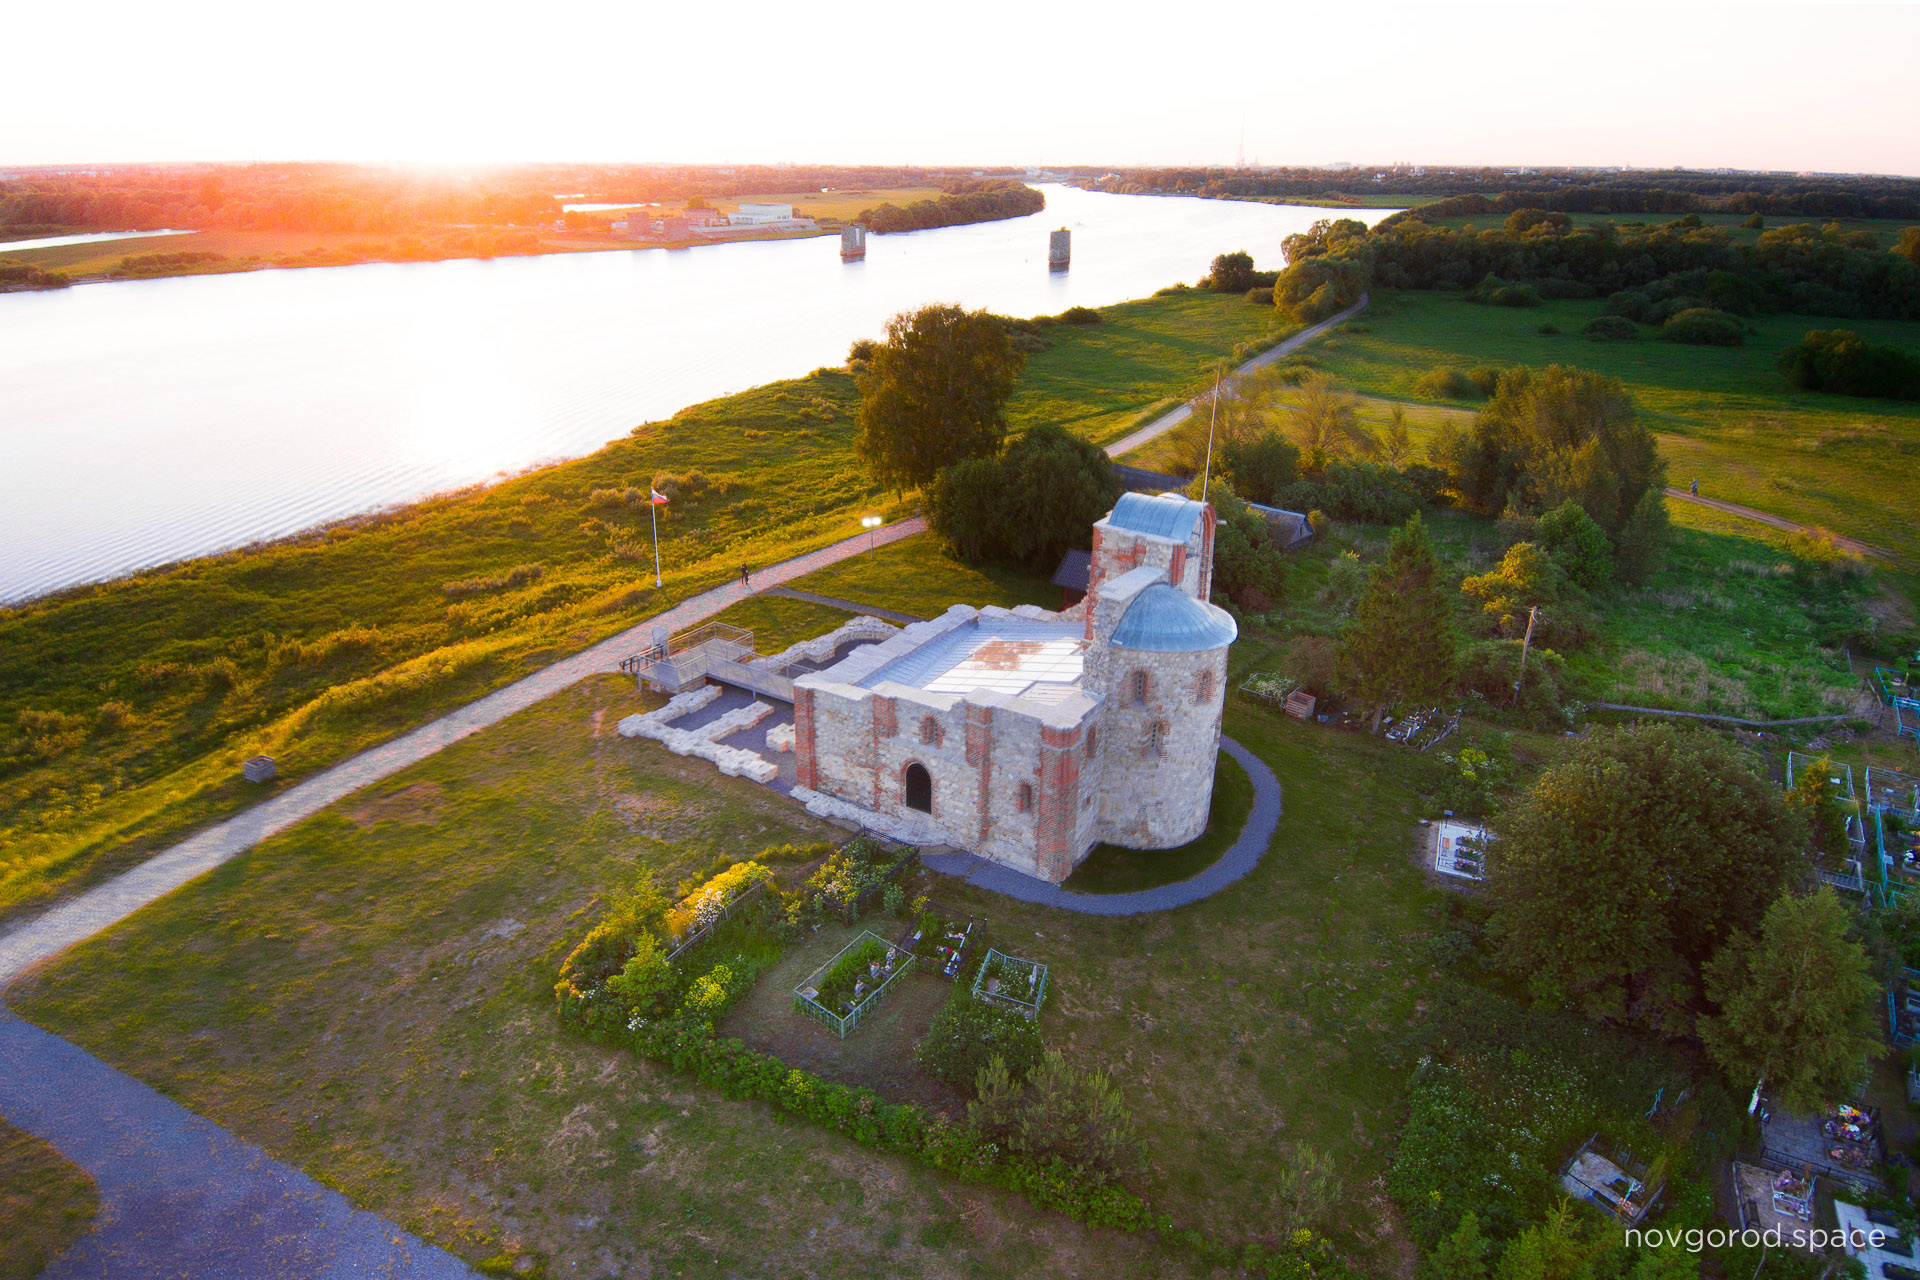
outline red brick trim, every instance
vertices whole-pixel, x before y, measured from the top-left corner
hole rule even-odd
[[[796,785],[810,789],[818,790],[818,769],[816,753],[814,690],[802,687],[794,690]]]

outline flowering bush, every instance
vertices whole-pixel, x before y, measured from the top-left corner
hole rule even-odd
[[[678,939],[716,922],[724,908],[754,885],[770,878],[771,871],[758,861],[745,861],[734,864],[709,880],[684,898],[665,914],[664,926],[671,937]]]

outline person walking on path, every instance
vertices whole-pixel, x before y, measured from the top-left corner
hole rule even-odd
[[[1699,482],[1697,478],[1691,481],[1690,490],[1691,496],[1697,497],[1699,492]]]
[[[753,590],[750,578],[750,571],[748,566],[742,565],[740,571],[741,584],[749,591]]]

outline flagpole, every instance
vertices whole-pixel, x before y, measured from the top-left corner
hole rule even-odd
[[[1213,395],[1205,466],[1203,470],[1203,491],[1201,501],[1206,502],[1210,480],[1211,453],[1213,449],[1215,425],[1217,421],[1218,395],[1222,373],[1221,368],[1216,368],[1216,384]]]
[[[653,547],[656,571],[656,589],[660,588],[661,584],[658,544],[657,519],[657,504],[652,501],[652,493],[650,489],[649,500],[650,519],[652,526]]]

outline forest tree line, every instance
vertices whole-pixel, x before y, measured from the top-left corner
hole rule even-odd
[[[0,227],[19,233],[79,227],[106,230],[161,229],[391,233],[449,226],[538,226],[557,220],[570,194],[594,202],[678,202],[697,197],[720,199],[835,187],[858,189],[965,182],[949,170],[896,167],[786,167],[542,166],[492,171],[469,178],[344,165],[231,165],[227,166],[134,166],[84,171],[23,171],[0,181]]]
[[[1881,175],[1806,175],[1794,173],[1717,173],[1682,170],[1625,172],[1555,169],[1518,173],[1501,168],[1415,170],[1371,167],[1360,170],[1296,168],[1250,172],[1221,169],[1125,169],[1088,185],[1100,190],[1126,194],[1180,194],[1243,200],[1330,199],[1359,203],[1354,191],[1444,197],[1442,205],[1431,207],[1430,217],[1452,217],[1533,207],[1565,211],[1622,214],[1730,212],[1788,216],[1920,219],[1920,179]]]
[[[861,211],[853,221],[863,224],[875,234],[919,230],[1007,219],[1037,213],[1046,207],[1044,194],[1017,181],[996,179],[950,181],[942,186],[942,195],[936,199],[918,201],[903,207],[888,203]]]

